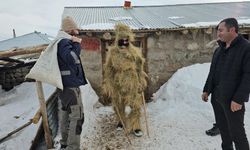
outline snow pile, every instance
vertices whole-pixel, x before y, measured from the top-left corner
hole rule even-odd
[[[166,83],[154,94],[156,103],[149,106],[149,110],[153,118],[152,122],[155,125],[156,133],[164,132],[163,137],[159,138],[160,141],[158,147],[162,149],[166,148],[178,150],[187,149],[193,150],[212,149],[216,149],[220,147],[220,140],[219,136],[215,137],[209,137],[205,135],[205,130],[211,127],[214,119],[212,108],[210,102],[207,106],[201,99],[202,89],[208,74],[210,64],[198,64],[183,68],[177,71],[167,83]],[[161,120],[161,123],[158,123],[157,120]]]
[[[90,84],[88,84],[82,87],[81,88],[82,97],[84,110],[84,115],[85,117],[82,135],[87,136],[92,134],[93,132],[93,124],[96,123],[96,119],[95,121],[96,116],[95,111],[96,107],[98,107],[98,97],[95,92],[92,88]]]

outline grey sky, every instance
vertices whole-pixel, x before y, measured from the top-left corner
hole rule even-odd
[[[40,32],[49,34],[50,35],[55,36],[60,27],[62,11],[65,6],[122,6],[125,0],[52,0],[54,1],[48,0],[26,0],[22,1],[18,0],[8,0],[6,1],[2,1],[0,5],[0,17],[1,21],[0,28],[1,29],[0,36],[0,40],[9,39],[7,38],[12,38],[12,30],[15,29],[17,36],[33,32],[35,30]],[[131,0],[132,5],[151,5],[172,4],[176,4],[197,3],[223,2],[238,1],[250,1],[250,0]]]

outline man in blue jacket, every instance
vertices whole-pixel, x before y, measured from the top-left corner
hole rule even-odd
[[[244,119],[245,107],[244,103],[249,100],[250,86],[250,43],[240,35],[238,33],[239,28],[237,20],[233,18],[228,18],[221,21],[218,26],[217,37],[218,35],[219,40],[218,42],[219,46],[216,50],[213,58],[209,73],[203,92],[202,99],[207,102],[208,98],[208,94],[212,93],[212,98],[216,107],[214,107],[216,122],[219,128],[221,135],[222,143],[221,145],[223,150],[233,150],[233,143],[234,143],[236,150],[249,150],[249,145],[244,126]]]
[[[59,96],[62,105],[61,110],[61,119],[60,123],[62,138],[60,142],[61,144],[61,148],[65,148],[67,150],[80,150],[80,136],[82,129],[82,125],[84,121],[84,117],[83,108],[80,91],[79,86],[87,84],[82,66],[80,59],[81,44],[81,38],[76,37],[79,33],[77,25],[71,17],[65,17],[62,21],[61,30],[67,34],[71,35],[71,39],[65,38],[60,40],[58,44],[58,49],[57,53],[59,68],[60,68],[63,86],[64,87],[62,91],[60,91]]]

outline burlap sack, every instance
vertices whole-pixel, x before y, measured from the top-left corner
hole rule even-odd
[[[71,39],[71,36],[65,32],[61,31],[59,31],[57,36],[54,41],[52,41],[42,54],[40,56],[36,63],[30,71],[26,76],[26,78],[34,79],[38,81],[44,82],[52,85],[61,89],[63,89],[63,87],[61,75],[58,64],[57,55],[57,46],[59,41],[64,38]]]

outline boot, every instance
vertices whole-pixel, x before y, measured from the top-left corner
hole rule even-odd
[[[116,129],[117,131],[121,131],[123,128],[123,126],[121,122],[118,122]]]
[[[213,127],[211,129],[207,130],[206,129],[206,134],[210,136],[215,136],[221,133],[220,132],[220,131],[216,124],[213,124]]]
[[[133,132],[134,135],[138,137],[144,136],[143,135],[143,134],[142,130],[138,129],[135,129]]]

